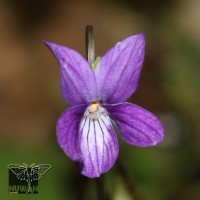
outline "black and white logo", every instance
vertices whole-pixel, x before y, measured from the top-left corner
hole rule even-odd
[[[23,163],[22,165],[18,164],[11,164],[7,165],[7,167],[9,170],[9,193],[18,194],[38,194],[38,180],[40,180],[43,176],[52,166],[49,164],[36,164],[34,163],[29,166],[27,164]]]

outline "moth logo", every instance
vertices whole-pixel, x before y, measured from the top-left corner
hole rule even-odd
[[[27,164],[23,163],[22,165],[18,164],[10,164],[6,166],[9,170],[9,193],[16,194],[38,194],[38,180],[40,180],[43,176],[52,166],[48,164],[36,164],[34,163],[29,166]]]

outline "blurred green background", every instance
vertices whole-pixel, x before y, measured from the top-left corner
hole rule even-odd
[[[107,199],[120,200],[200,200],[200,190],[200,108],[200,0],[168,0],[164,1],[154,0],[146,0],[142,1],[136,0],[85,1],[77,0],[73,1],[55,0],[0,0],[0,196],[0,200],[25,199],[42,200],[46,199],[53,200],[77,200],[81,199],[94,200],[99,196],[96,191],[96,180],[90,180],[80,175],[73,162],[66,157],[57,144],[55,127],[57,119],[67,107],[59,92],[59,69],[55,59],[43,43],[45,39],[60,44],[68,46],[85,55],[85,26],[89,24],[93,25],[95,32],[96,54],[100,56],[116,43],[128,36],[143,32],[146,40],[146,54],[138,89],[129,101],[141,106],[151,111],[163,122],[165,129],[165,141],[154,148],[141,148],[127,145],[119,137],[120,145],[120,153],[117,164],[98,181],[104,181]],[[8,194],[8,170],[5,166],[12,163],[48,163],[53,166],[39,182],[39,195],[14,195]]]

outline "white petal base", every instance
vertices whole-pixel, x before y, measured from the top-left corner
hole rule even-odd
[[[90,105],[86,110],[80,124],[79,131],[79,139],[80,149],[82,157],[82,174],[86,176],[91,178],[98,177],[103,173],[107,172],[114,164],[117,158],[118,154],[118,142],[114,131],[112,127],[111,121],[107,112],[104,108],[98,105],[96,109],[95,105],[92,109]]]

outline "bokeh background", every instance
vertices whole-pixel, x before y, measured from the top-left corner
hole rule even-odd
[[[102,199],[96,189],[96,184],[101,192],[101,184],[104,180],[106,199],[125,200],[200,200],[200,188],[200,88],[200,0],[168,0],[164,1],[154,0],[115,0],[89,1],[39,0],[0,0],[0,200],[23,199],[75,200],[84,199],[89,200]],[[57,119],[67,106],[60,94],[59,87],[59,69],[56,61],[50,52],[43,43],[44,39],[60,44],[68,46],[85,55],[85,26],[92,23],[95,31],[96,54],[100,56],[117,42],[131,35],[143,32],[146,40],[146,54],[138,89],[129,101],[145,108],[156,114],[165,126],[165,140],[157,146],[152,148],[140,148],[127,145],[119,137],[120,145],[120,153],[117,164],[97,183],[80,175],[74,164],[66,157],[57,144],[55,127]],[[14,195],[8,194],[8,170],[5,166],[12,163],[48,163],[53,166],[39,182],[39,195]]]

